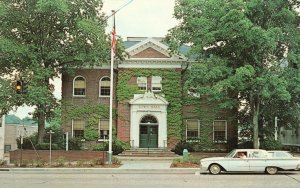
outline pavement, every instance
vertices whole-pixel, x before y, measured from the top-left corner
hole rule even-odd
[[[173,160],[167,158],[163,159],[155,158],[134,158],[136,159],[130,158],[119,159],[122,161],[122,165],[118,168],[0,168],[0,171],[23,172],[23,171],[30,172],[30,171],[34,172],[38,171],[39,172],[76,172],[87,172],[96,173],[110,174],[118,173],[116,174],[123,173],[153,173],[157,174],[161,173],[168,174],[198,174],[200,170],[199,168],[172,168],[170,167]]]

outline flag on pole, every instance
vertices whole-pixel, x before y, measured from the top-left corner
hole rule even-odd
[[[116,56],[116,41],[117,43],[116,39],[116,35],[115,20],[115,12],[113,12],[114,16],[113,14],[113,22],[112,35],[111,42],[112,42],[111,46],[113,54],[113,58],[117,57]]]

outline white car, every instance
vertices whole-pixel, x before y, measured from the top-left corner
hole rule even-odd
[[[202,171],[208,171],[212,174],[218,174],[222,171],[233,172],[265,172],[269,174],[275,174],[281,170],[300,170],[300,158],[294,157],[288,153],[283,151],[277,152],[279,151],[270,151],[270,153],[265,150],[259,149],[234,149],[224,157],[217,157],[205,158],[200,160],[200,167]],[[279,155],[283,155],[282,157]]]

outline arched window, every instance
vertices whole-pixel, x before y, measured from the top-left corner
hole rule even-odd
[[[81,76],[77,76],[77,78],[76,76],[73,82],[73,96],[85,96],[86,94],[86,82],[85,78]]]
[[[108,77],[104,77],[102,78],[101,78],[99,86],[100,87],[99,90],[99,95],[102,96],[109,97],[110,95],[110,78]]]
[[[141,120],[141,123],[151,123],[155,124],[159,122],[157,120],[154,116],[150,115],[148,115],[144,116]]]

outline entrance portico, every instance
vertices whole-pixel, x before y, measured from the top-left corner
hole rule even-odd
[[[168,102],[162,97],[154,94],[153,92],[148,91],[143,94],[135,94],[133,99],[128,103],[131,105],[130,112],[130,142],[132,148],[163,148],[167,147],[167,108]]]

